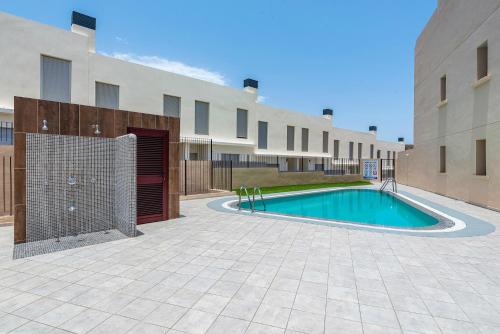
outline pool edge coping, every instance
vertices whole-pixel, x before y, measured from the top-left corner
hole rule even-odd
[[[405,191],[397,194],[400,200],[416,205],[418,209],[428,214],[430,212],[452,221],[454,225],[450,227],[442,229],[406,229],[377,226],[371,226],[367,224],[352,222],[346,222],[317,218],[302,217],[298,216],[280,214],[268,213],[260,211],[253,212],[247,211],[242,211],[227,205],[230,203],[238,202],[238,196],[227,196],[211,202],[207,203],[207,206],[214,210],[224,212],[249,216],[255,215],[264,218],[276,219],[335,227],[355,230],[359,230],[413,236],[444,237],[464,237],[479,236],[489,234],[495,231],[496,227],[490,223],[474,217],[462,212],[428,200],[425,200],[416,195],[410,194]],[[264,195],[264,199],[268,198],[283,197],[294,195],[298,195],[345,190],[350,189],[365,189],[376,190],[379,188],[375,185],[370,186],[359,186],[318,189],[270,194]],[[457,215],[466,217],[466,219],[458,218]]]

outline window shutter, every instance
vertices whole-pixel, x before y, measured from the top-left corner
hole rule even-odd
[[[208,135],[209,133],[209,103],[199,101],[195,101],[195,134],[202,135]]]
[[[323,131],[323,153],[328,153],[328,147],[329,135],[328,131]]]
[[[172,96],[168,95],[164,95],[163,103],[163,107],[164,115],[170,117],[180,117],[180,97]]]
[[[305,128],[302,128],[302,150],[303,152],[307,152],[308,150],[308,143],[309,133],[309,129]]]
[[[237,109],[237,138],[247,138],[248,120],[248,111],[244,109]]]
[[[294,145],[295,127],[293,126],[287,126],[287,150],[290,151],[294,151]]]
[[[258,124],[258,149],[267,149],[268,145],[267,146],[268,128],[268,124],[267,122],[259,121]]]
[[[334,158],[337,159],[339,158],[339,144],[340,144],[339,140],[334,140]]]
[[[96,106],[98,107],[114,109],[119,109],[119,86],[115,85],[97,82],[95,87],[96,91]]]
[[[69,61],[46,56],[41,56],[41,99],[62,102],[71,102],[71,62]]]

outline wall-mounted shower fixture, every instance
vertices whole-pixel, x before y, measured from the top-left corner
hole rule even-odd
[[[42,127],[40,128],[44,131],[48,131],[48,124],[47,120],[44,119],[42,122]]]
[[[77,178],[74,176],[69,176],[68,179],[67,183],[70,185],[75,185],[77,181]]]
[[[99,124],[94,124],[93,123],[92,128],[95,129],[94,134],[96,135],[100,135],[101,133],[100,129],[99,128]]]

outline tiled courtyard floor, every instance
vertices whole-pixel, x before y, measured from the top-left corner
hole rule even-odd
[[[12,261],[12,226],[0,227],[0,332],[27,333],[185,333],[264,334],[286,333],[500,333],[500,237],[498,231],[486,236],[454,239],[404,236],[352,230],[223,213],[207,208],[206,203],[214,199],[201,199],[181,202],[182,219],[139,226],[143,233],[140,237]],[[418,195],[484,220],[500,228],[500,214],[419,190],[401,187]]]

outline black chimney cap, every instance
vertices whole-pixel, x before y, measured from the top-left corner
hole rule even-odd
[[[377,131],[377,126],[369,126],[369,131]]]
[[[323,110],[323,115],[328,115],[333,116],[333,110],[328,108],[324,109]]]
[[[72,13],[72,18],[71,23],[74,24],[82,26],[89,29],[96,30],[96,18],[87,15],[74,11]]]
[[[404,137],[398,137],[398,142],[404,142]]]
[[[248,78],[244,80],[244,87],[251,87],[257,89],[258,89],[258,81],[253,79]]]

